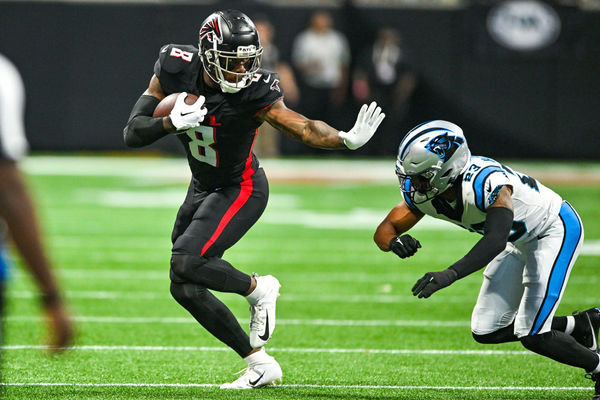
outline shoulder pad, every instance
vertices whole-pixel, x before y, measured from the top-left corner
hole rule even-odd
[[[259,69],[254,75],[252,82],[247,91],[255,96],[262,96],[267,95],[271,92],[279,97],[283,95],[283,91],[280,84],[280,79],[279,75],[275,72],[266,70]]]
[[[247,88],[243,90],[242,94],[241,101],[248,104],[255,111],[268,106],[283,98],[284,94],[280,84],[280,78],[278,74],[272,71],[260,70],[254,74],[251,85]]]
[[[161,48],[158,59],[155,66],[155,75],[160,76],[160,73],[164,71],[170,74],[177,74],[193,63],[198,56],[198,49],[193,46],[189,45],[167,44]]]

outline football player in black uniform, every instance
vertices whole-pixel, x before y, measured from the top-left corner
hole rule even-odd
[[[328,149],[359,148],[369,140],[385,116],[376,104],[363,105],[353,128],[347,132],[339,131],[321,121],[311,120],[287,108],[284,103],[278,75],[274,72],[260,69],[261,47],[257,31],[252,21],[239,10],[227,10],[214,12],[203,22],[199,32],[199,47],[172,44],[162,47],[148,88],[136,102],[124,131],[125,144],[132,147],[145,146],[169,134],[175,134],[184,146],[192,173],[192,178],[186,198],[178,213],[172,236],[173,243],[170,274],[172,295],[209,332],[237,352],[248,364],[247,371],[234,382],[224,384],[220,388],[247,389],[270,385],[281,379],[282,373],[279,365],[263,348],[275,328],[275,305],[280,285],[274,276],[250,276],[236,269],[222,258],[224,252],[238,241],[258,219],[266,207],[268,196],[268,181],[252,150],[257,128],[265,121],[291,137],[314,147]],[[245,296],[250,304],[250,338],[244,331],[228,308],[209,291],[236,293]],[[155,108],[165,96],[182,91],[168,117],[152,118]],[[198,95],[198,100],[192,106],[185,103],[186,92]]]

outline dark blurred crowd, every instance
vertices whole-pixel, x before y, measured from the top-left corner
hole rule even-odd
[[[410,56],[400,32],[392,27],[382,27],[375,31],[369,40],[365,40],[368,45],[357,48],[353,47],[345,35],[336,28],[331,13],[318,9],[311,15],[306,28],[294,38],[289,60],[282,59],[280,52],[273,43],[275,32],[272,23],[264,16],[253,17],[264,49],[262,64],[265,69],[275,70],[280,76],[286,104],[312,119],[322,120],[341,129],[350,129],[348,115],[355,115],[362,104],[376,101],[382,108],[387,116],[378,131],[364,149],[370,154],[394,154],[401,138],[410,126],[410,109],[411,99],[418,82],[418,77],[410,63]],[[279,134],[265,123],[261,128],[255,144],[255,151],[259,156],[268,157],[295,153],[301,150],[306,154],[306,147]]]

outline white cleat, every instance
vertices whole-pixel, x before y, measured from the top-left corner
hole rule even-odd
[[[234,381],[230,383],[225,383],[220,386],[221,389],[251,389],[277,385],[275,384],[281,382],[282,372],[281,368],[277,361],[271,356],[268,356],[268,361],[264,363],[260,363],[239,372],[243,374]]]
[[[261,292],[265,291],[262,296],[255,303],[250,305],[251,318],[250,319],[250,347],[257,348],[263,347],[270,338],[274,330],[276,322],[276,301],[279,295],[279,290],[281,286],[278,280],[274,277],[270,275],[260,276],[253,274],[257,282],[257,287],[261,285]]]

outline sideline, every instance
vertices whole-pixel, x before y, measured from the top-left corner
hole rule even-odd
[[[23,163],[24,170],[28,173],[34,175],[101,176],[112,176],[151,179],[163,179],[172,181],[189,182],[190,172],[185,158],[169,157],[92,156],[69,155],[51,156],[33,155],[26,158]],[[398,183],[394,171],[394,158],[378,159],[350,158],[341,159],[281,158],[260,160],[271,182],[294,183]],[[588,162],[569,162],[545,161],[525,162],[519,159],[505,162],[516,170],[530,175],[548,185],[557,184],[584,185],[600,186],[600,163]]]

